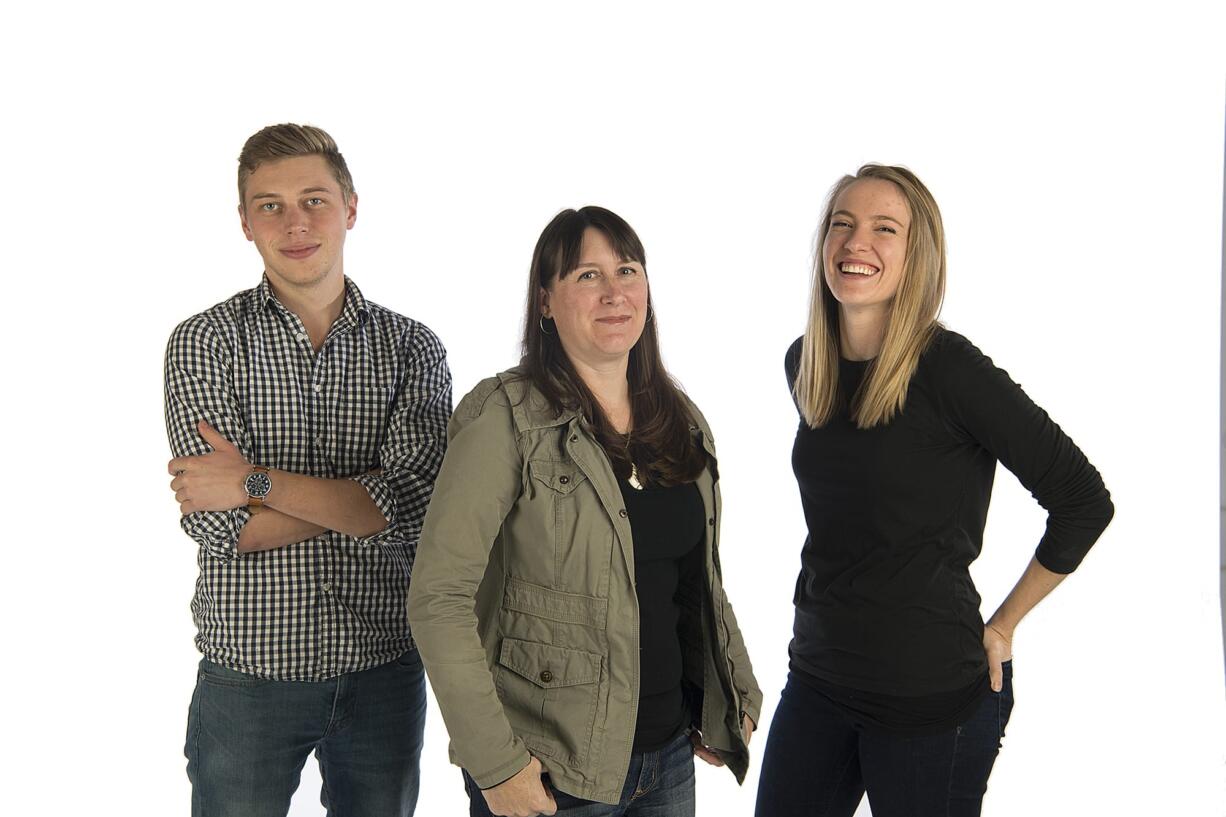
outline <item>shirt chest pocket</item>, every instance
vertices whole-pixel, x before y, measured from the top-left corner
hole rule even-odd
[[[323,415],[325,421],[317,425],[314,443],[326,462],[330,464],[336,476],[353,476],[381,466],[380,455],[390,417],[394,391],[392,387],[364,386],[349,391],[330,404]]]
[[[566,460],[529,459],[523,497],[515,510],[508,518],[511,545],[508,572],[512,575],[536,584],[570,592],[590,594],[595,593],[600,572],[597,564],[602,557],[605,571],[608,565],[609,543],[612,539],[612,527],[594,488],[583,471],[575,462]]]

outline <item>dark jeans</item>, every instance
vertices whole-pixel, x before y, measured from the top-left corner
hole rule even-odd
[[[417,650],[412,650],[382,666],[318,682],[267,681],[202,660],[189,714],[186,747],[194,817],[285,817],[308,755],[314,750],[323,780],[321,799],[329,814],[348,816],[409,817],[415,809],[419,784],[419,764],[426,707],[424,674]]]
[[[943,734],[910,738],[859,727],[817,691],[790,676],[771,724],[758,787],[756,817],[851,817],[866,791],[874,817],[977,817],[981,811],[982,799],[1013,706],[1012,663],[1005,661],[1003,688],[999,694],[990,691],[968,721]]]
[[[695,814],[694,763],[692,747],[687,733],[682,734],[657,751],[632,755],[620,801],[616,806],[582,799],[552,788],[557,805],[557,814],[569,817],[691,817]],[[466,790],[470,799],[470,817],[492,817],[483,795],[466,771],[464,777]],[[543,778],[548,786],[548,775]]]

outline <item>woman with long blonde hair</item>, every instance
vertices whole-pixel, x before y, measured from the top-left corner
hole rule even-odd
[[[875,815],[977,815],[1012,707],[1012,640],[1019,621],[1078,565],[1109,522],[1114,509],[1097,471],[1045,412],[968,340],[937,322],[945,284],[945,239],[940,212],[928,188],[906,168],[869,164],[834,185],[820,225],[808,326],[786,355],[787,380],[801,417],[792,456],[808,530],[794,599],[796,610],[788,680],[771,726],[759,784],[758,817],[850,817],[866,792]],[[1047,527],[1023,576],[985,625],[967,566],[979,555],[997,460],[1011,470],[1049,513]]]

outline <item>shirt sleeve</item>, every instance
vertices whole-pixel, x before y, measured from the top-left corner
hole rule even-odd
[[[233,388],[232,377],[232,350],[206,316],[195,316],[177,327],[170,337],[165,357],[165,418],[171,451],[174,457],[197,456],[210,453],[211,449],[198,434],[197,425],[200,420],[206,421],[232,442],[250,462],[252,455],[252,440]],[[226,511],[196,512],[181,516],[181,528],[211,556],[226,562],[236,557],[239,534],[250,516],[246,506]]]
[[[1012,472],[1048,513],[1047,527],[1035,553],[1038,561],[1046,568],[1061,575],[1073,572],[1109,523],[1115,509],[1099,474],[1081,451],[1050,417],[1026,395],[1022,388],[971,343],[955,333],[946,332],[936,342],[944,346],[940,364],[946,384],[945,402],[955,429],[973,439]]]
[[[452,383],[444,347],[435,335],[423,325],[414,324],[407,341],[410,347],[405,375],[392,406],[384,439],[379,452],[380,473],[354,477],[367,491],[389,524],[381,530],[357,542],[368,545],[382,545],[392,541],[408,546],[410,565],[415,554],[423,520],[446,449],[446,430],[452,407]]]

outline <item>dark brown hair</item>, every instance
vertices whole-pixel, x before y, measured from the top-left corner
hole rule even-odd
[[[584,233],[589,228],[601,231],[621,260],[637,262],[646,269],[644,246],[630,225],[615,213],[595,205],[561,211],[543,230],[535,248],[530,269],[521,365],[524,374],[558,413],[578,409],[609,457],[615,473],[624,478],[634,463],[641,482],[672,485],[694,481],[705,466],[707,457],[691,436],[692,421],[684,397],[663,365],[659,350],[655,318],[648,320],[639,341],[630,349],[627,375],[633,422],[630,435],[618,434],[564,352],[551,319],[542,317],[540,292],[578,267]],[[552,328],[542,332],[542,324]],[[648,309],[652,312],[649,292]]]
[[[264,163],[292,157],[318,155],[324,158],[340,188],[347,204],[355,193],[353,181],[344,159],[332,137],[323,129],[313,126],[288,123],[268,126],[248,138],[239,156],[238,183],[241,205],[245,206],[245,194],[247,181],[253,172]]]

